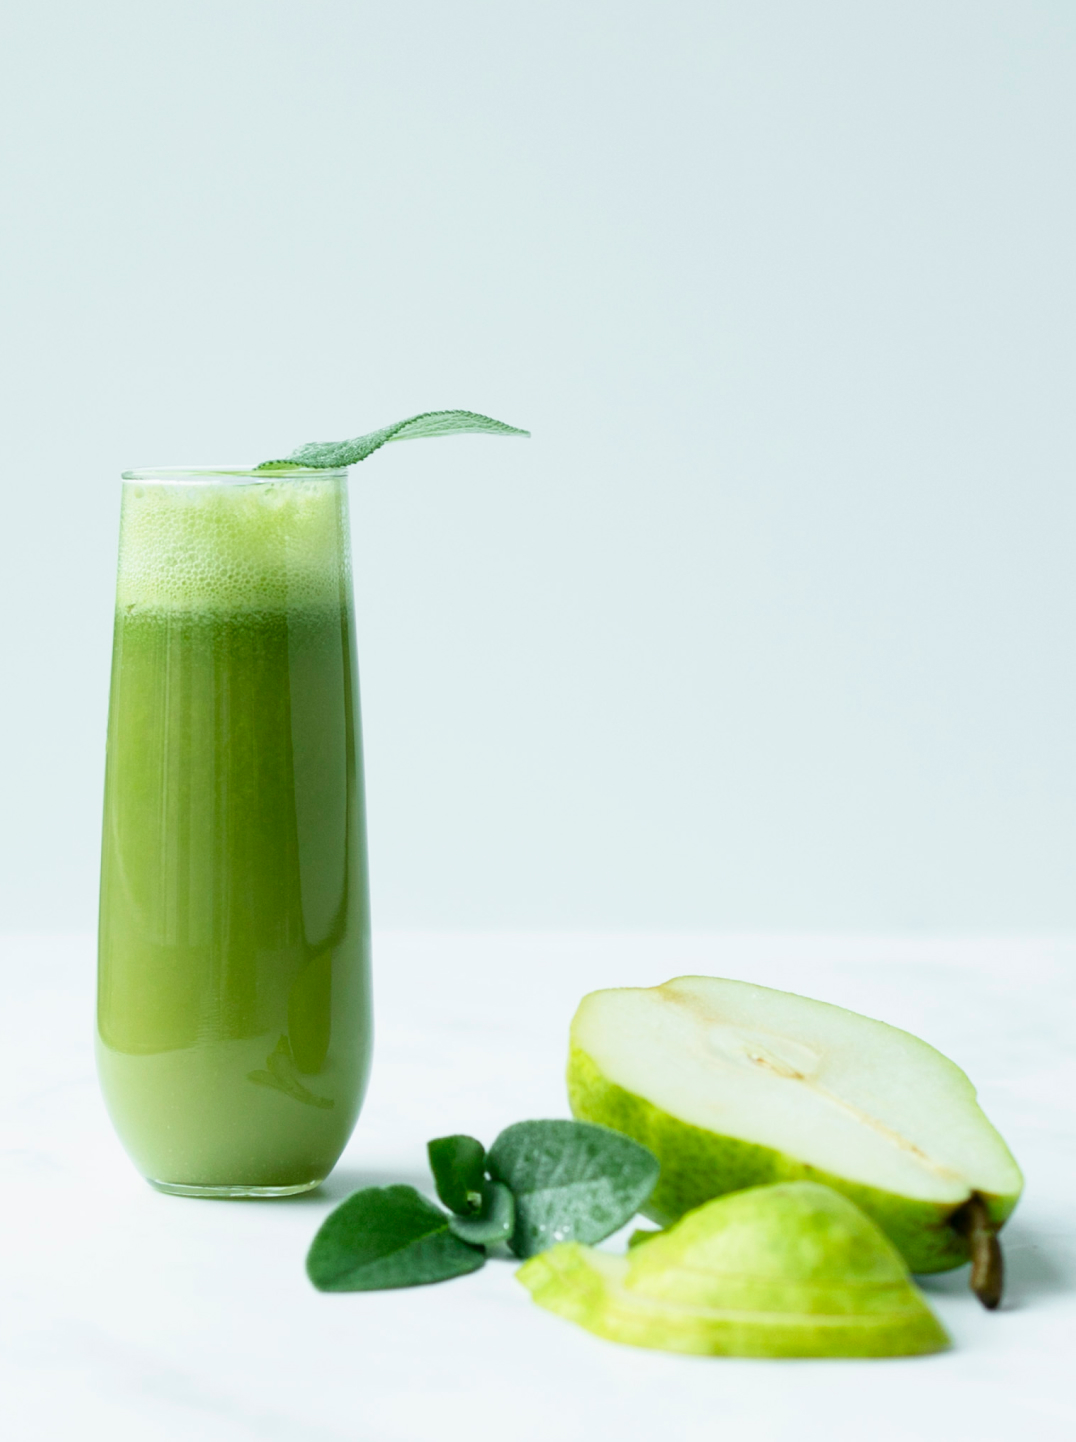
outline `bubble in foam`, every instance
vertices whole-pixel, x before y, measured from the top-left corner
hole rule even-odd
[[[259,612],[338,604],[347,596],[350,584],[346,479],[337,477],[270,482],[124,485],[116,604],[127,612],[161,610],[210,613]]]

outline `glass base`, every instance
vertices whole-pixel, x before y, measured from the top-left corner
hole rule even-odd
[[[193,1185],[169,1182],[148,1178],[150,1185],[163,1193],[178,1196],[213,1199],[269,1199],[290,1197],[311,1191],[321,1184],[322,1178],[287,1186],[225,1185]]]

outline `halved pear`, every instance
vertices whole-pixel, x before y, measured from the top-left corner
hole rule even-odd
[[[671,1228],[618,1257],[574,1243],[562,1243],[528,1261],[516,1275],[541,1305],[610,1340],[676,1352],[753,1357],[874,1357],[935,1352],[948,1346],[947,1335],[912,1284],[902,1258],[878,1227],[852,1203],[831,1189],[810,1181],[758,1187],[706,1203]]]
[[[897,1246],[913,1272],[945,1271],[968,1261],[974,1239],[977,1251],[974,1286],[987,1306],[1000,1298],[1000,1256],[994,1235],[1012,1211],[1023,1187],[1021,1173],[1003,1140],[979,1108],[974,1089],[964,1072],[928,1044],[903,1031],[839,1007],[752,984],[708,977],[680,977],[655,988],[604,990],[585,996],[572,1023],[568,1084],[574,1115],[621,1131],[649,1147],[659,1158],[662,1172],[645,1212],[665,1226],[712,1197],[765,1183],[804,1178],[833,1186],[866,1211]]]

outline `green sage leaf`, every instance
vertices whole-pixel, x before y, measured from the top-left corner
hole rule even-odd
[[[429,1162],[434,1178],[437,1194],[441,1201],[455,1213],[465,1216],[477,1215],[482,1210],[486,1154],[485,1149],[481,1142],[467,1135],[458,1134],[431,1140],[427,1145]]]
[[[307,1273],[314,1286],[323,1291],[360,1291],[424,1285],[462,1275],[483,1267],[485,1254],[452,1233],[447,1215],[407,1184],[367,1189],[355,1193],[331,1213],[317,1233],[307,1256]]]
[[[505,1129],[491,1147],[486,1163],[491,1177],[510,1188],[516,1203],[516,1223],[508,1246],[523,1259],[562,1241],[593,1243],[602,1240],[630,1220],[650,1195],[659,1175],[659,1161],[647,1148],[606,1127],[577,1121],[545,1120],[518,1123]]]
[[[449,1220],[449,1226],[453,1233],[468,1243],[487,1246],[509,1242],[515,1227],[515,1205],[512,1192],[500,1182],[485,1182],[481,1214],[476,1217],[453,1216]]]
[[[255,469],[276,471],[297,468],[339,468],[359,463],[389,442],[471,433],[528,437],[529,432],[477,413],[463,410],[448,410],[423,413],[351,440],[327,443],[307,443],[283,459],[263,462]]]

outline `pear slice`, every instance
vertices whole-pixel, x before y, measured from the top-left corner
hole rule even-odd
[[[795,1182],[755,1188],[711,1201],[619,1258],[575,1243],[562,1243],[528,1261],[516,1274],[539,1304],[610,1340],[675,1352],[752,1357],[875,1357],[936,1352],[950,1345],[946,1334],[911,1281],[902,1258],[878,1227],[848,1199],[814,1182]]]
[[[1006,1145],[982,1112],[966,1074],[932,1047],[908,1033],[836,1006],[742,982],[706,977],[680,977],[655,988],[604,990],[585,996],[572,1023],[567,1087],[575,1116],[620,1130],[654,1151],[662,1171],[645,1213],[665,1226],[712,1197],[760,1184],[795,1179],[817,1180],[841,1191],[870,1215],[897,1246],[913,1272],[942,1272],[967,1262],[974,1246],[973,1285],[986,1306],[997,1305],[1001,1287],[1001,1260],[995,1234],[1012,1211],[1023,1187],[1021,1173]]]

